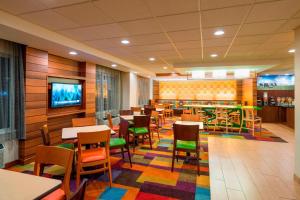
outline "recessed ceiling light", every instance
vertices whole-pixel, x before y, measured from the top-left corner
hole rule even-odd
[[[129,44],[130,42],[131,41],[125,39],[120,42],[123,44]]]
[[[214,35],[217,36],[224,35],[225,32],[222,30],[218,30],[214,32]]]
[[[218,54],[211,54],[210,56],[213,58],[218,57]]]
[[[110,66],[114,67],[117,67],[117,64],[113,64]]]
[[[154,61],[157,60],[153,57],[150,57],[149,60],[150,61]]]
[[[295,53],[296,49],[289,49],[288,52],[291,53]]]
[[[165,68],[165,70],[169,68],[167,67],[163,67],[164,70]]]
[[[135,71],[133,73],[135,74],[139,73]]]
[[[78,53],[74,51],[70,51],[69,54],[72,55],[78,55]]]

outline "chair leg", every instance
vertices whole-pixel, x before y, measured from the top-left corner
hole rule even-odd
[[[175,153],[175,148],[173,146],[173,151],[172,160],[172,164],[171,171],[172,173],[174,169],[174,165]]]
[[[199,157],[199,148],[196,153],[197,159],[196,157],[197,163],[197,173],[199,177],[200,174],[200,170]]]
[[[262,136],[262,121],[261,120],[259,121],[260,125],[260,136]]]
[[[109,178],[108,176],[109,179],[109,184],[111,189],[112,185],[112,174],[110,162],[109,160],[107,164],[108,165],[108,169],[109,173],[108,172]]]
[[[131,159],[130,150],[129,146],[127,146],[127,151],[130,164],[130,165],[132,169],[132,163]]]
[[[241,133],[243,123],[243,121],[241,121],[239,132],[240,135]]]
[[[122,156],[123,161],[124,159],[124,150],[122,146],[121,150]]]
[[[160,141],[159,128],[157,126],[157,133],[159,141]]]
[[[149,136],[150,148],[152,151],[152,143],[151,134],[149,132]]]
[[[255,123],[256,122],[252,121],[253,134],[254,137],[255,135]]]
[[[77,163],[76,177],[76,188],[78,188],[80,184],[80,167]]]

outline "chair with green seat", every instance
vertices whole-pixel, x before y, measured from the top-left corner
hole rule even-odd
[[[124,160],[124,153],[126,152],[128,153],[128,157],[130,164],[131,168],[132,167],[131,156],[130,157],[129,140],[129,130],[128,132],[129,127],[129,123],[128,121],[121,118],[120,120],[119,133],[119,137],[117,138],[110,138],[110,149],[118,149],[122,150],[119,152],[115,152],[110,154],[122,153],[122,157]],[[124,152],[124,147],[127,150],[125,151]]]
[[[143,115],[139,116],[134,116],[134,126],[128,129],[130,133],[132,133],[134,137],[133,145],[133,149],[135,152],[135,147],[137,143],[140,136],[142,136],[144,142],[145,135],[148,136],[149,141],[150,145],[150,149],[152,150],[152,144],[150,130],[150,115]]]
[[[197,172],[199,176],[200,174],[200,169],[199,158],[200,154],[199,131],[199,125],[190,125],[174,124],[173,127],[174,136],[173,147],[172,166],[171,170],[173,173],[174,167],[174,161],[175,157],[176,157],[178,161],[178,152],[184,152],[189,153],[193,152],[196,153],[197,167]]]
[[[41,132],[43,143],[45,146],[49,146],[53,145],[51,143],[50,135],[48,127],[48,125],[46,124],[42,126],[41,131]],[[74,143],[76,143],[76,140],[69,140],[71,141],[66,141],[63,143],[57,145],[55,146],[60,147],[68,149],[74,150]]]

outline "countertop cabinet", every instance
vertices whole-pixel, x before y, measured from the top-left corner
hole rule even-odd
[[[262,121],[266,123],[282,123],[292,128],[294,128],[294,108],[290,108],[277,106],[264,106],[262,109],[257,112],[258,116],[262,117]]]

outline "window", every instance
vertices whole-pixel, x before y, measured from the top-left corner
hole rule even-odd
[[[138,102],[139,106],[142,106],[147,105],[150,98],[150,80],[148,78],[140,77],[142,76],[137,76],[137,81],[138,89],[137,94],[138,92]]]
[[[19,139],[25,139],[24,122],[24,101],[25,103],[24,94],[24,75],[23,60],[24,46],[22,45],[0,39],[0,144],[8,140]]]
[[[121,101],[121,89],[120,91],[121,85],[121,80],[120,82],[121,73],[120,71],[100,66],[97,66],[96,71],[96,87],[97,91],[96,102],[96,114],[98,119],[104,119],[107,112],[111,112],[112,116],[116,116],[119,112]]]

